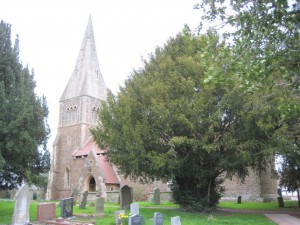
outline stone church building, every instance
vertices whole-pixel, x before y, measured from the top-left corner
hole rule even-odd
[[[159,182],[146,186],[140,185],[129,180],[124,180],[117,168],[108,161],[106,157],[106,151],[98,147],[94,141],[89,131],[90,128],[97,126],[98,120],[98,112],[102,101],[106,100],[107,89],[99,67],[95,42],[91,18],[89,18],[82,43],[74,70],[62,95],[59,102],[59,118],[57,135],[53,144],[52,159],[51,168],[49,174],[47,192],[46,198],[50,200],[56,200],[67,197],[70,197],[74,190],[81,192],[88,190],[90,196],[100,196],[105,198],[109,201],[115,201],[118,196],[118,191],[122,185],[128,184],[133,187],[134,192],[140,192],[144,197],[155,187],[160,187],[161,191],[168,191],[168,186]],[[227,190],[225,196],[230,197],[243,196],[243,199],[248,199],[262,197],[266,198],[276,196],[276,180],[271,179],[270,173],[258,175],[253,173],[246,179],[244,185],[236,180],[226,181]]]

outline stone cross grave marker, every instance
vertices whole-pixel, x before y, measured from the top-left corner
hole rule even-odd
[[[133,203],[131,204],[130,205],[130,211],[132,215],[137,214],[135,215],[139,215],[139,204],[137,203]]]
[[[158,188],[154,188],[153,192],[154,192],[153,204],[160,204],[160,189]]]
[[[121,188],[120,193],[120,201],[121,209],[126,210],[124,209],[129,209],[130,207],[131,202],[132,204],[132,191],[130,187],[126,185],[125,185]]]
[[[98,198],[96,198],[95,201],[95,207],[96,205],[95,210],[95,214],[98,215],[103,215],[104,211],[104,198],[100,197]]]
[[[37,207],[37,221],[43,221],[50,220],[56,218],[55,212],[56,208],[55,203],[45,203],[43,204],[39,204]]]
[[[154,215],[153,225],[163,225],[163,214],[159,213],[160,212],[155,212]]]
[[[128,221],[128,225],[142,225],[143,220],[142,216],[138,215],[134,215],[130,216]]]
[[[171,225],[181,225],[180,217],[178,216],[174,217],[171,217]]]
[[[12,218],[12,224],[16,225],[20,225],[29,224],[29,210],[30,202],[29,189],[27,185],[23,185],[19,190],[16,195],[16,199],[13,217]]]
[[[119,214],[122,214],[120,213],[125,214],[125,210],[118,210],[116,211],[115,212],[115,223],[116,225],[121,224],[121,220],[119,218]]]
[[[71,197],[72,198],[68,198],[62,199],[60,203],[61,207],[61,217],[64,218],[68,218],[73,216],[73,198]]]
[[[83,192],[81,197],[80,202],[79,208],[81,209],[85,209],[86,207],[87,201],[88,191],[87,190]]]

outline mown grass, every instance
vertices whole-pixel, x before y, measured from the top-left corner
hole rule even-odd
[[[284,208],[280,208],[279,209],[278,204],[276,201],[270,202],[265,202],[267,203],[261,202],[243,202],[240,204],[236,203],[238,202],[223,201],[225,202],[220,202],[218,205],[218,207],[231,209],[252,210],[279,210],[283,211],[288,210],[299,210],[297,201],[284,201]]]
[[[143,225],[153,225],[153,216],[155,212],[159,212],[163,214],[164,218],[164,225],[170,225],[171,217],[180,216],[181,222],[184,225],[197,225],[206,224],[217,225],[222,224],[251,225],[255,223],[257,225],[272,225],[276,224],[272,222],[263,215],[259,214],[233,213],[223,213],[219,212],[205,213],[191,213],[182,211],[177,205],[167,202],[163,202],[159,205],[155,205],[148,202],[139,202],[140,206],[140,213],[143,217]],[[278,209],[277,203],[245,202],[238,204],[234,202],[221,202],[218,206],[222,208],[243,209],[254,209],[267,210]],[[105,216],[102,218],[93,218],[88,220],[95,220],[97,224],[106,225],[115,225],[114,216],[114,212],[119,209],[119,205],[112,203],[105,203],[105,211],[104,209]],[[14,209],[14,201],[6,201],[0,200],[0,224],[10,224]],[[79,209],[78,205],[73,208],[74,215],[84,214],[93,215],[94,213],[95,207],[88,205],[86,209]],[[32,201],[30,205],[30,221],[36,221],[37,215],[37,205],[41,203],[41,202]],[[291,209],[297,210],[297,203],[285,201],[285,205]],[[61,208],[57,207],[56,210],[56,216],[59,217]]]

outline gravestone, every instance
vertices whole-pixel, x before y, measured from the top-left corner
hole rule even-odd
[[[137,203],[134,203],[130,204],[130,211],[132,215],[134,214],[139,215],[139,204]]]
[[[25,186],[22,186],[18,192],[17,191],[16,198],[14,212],[12,219],[12,224],[16,225],[20,225],[29,224],[29,210],[30,202],[29,189],[27,185],[23,185]]]
[[[101,197],[97,198],[95,200],[95,214],[98,215],[103,215],[104,211],[104,201],[105,199]]]
[[[43,204],[39,204],[37,207],[37,221],[44,221],[53,219],[57,216],[55,214],[56,208],[55,203],[47,203]]]
[[[60,203],[61,207],[61,217],[64,218],[68,218],[73,216],[73,198],[71,197],[72,198],[68,198],[62,199]]]
[[[77,188],[74,188],[72,192],[71,197],[73,197],[73,204],[76,205],[78,193],[79,192]]]
[[[116,225],[121,224],[121,219],[120,221],[119,216],[122,212],[122,214],[125,214],[125,210],[119,210],[115,211],[115,223]]]
[[[171,217],[171,225],[181,225],[180,217],[178,216],[176,217]]]
[[[132,191],[130,187],[126,185],[125,185],[121,188],[120,193],[120,201],[121,209],[126,210],[124,209],[129,209],[130,207],[131,202],[132,204]]]
[[[154,192],[153,204],[160,204],[160,189],[158,188],[154,188],[153,192]]]
[[[163,225],[163,214],[159,213],[160,212],[155,212],[154,214],[153,225]]]
[[[238,196],[237,203],[240,204],[241,204],[241,202],[242,196]]]
[[[143,220],[142,216],[138,215],[134,215],[130,216],[128,221],[128,225],[142,225]]]
[[[85,209],[86,207],[87,201],[88,191],[87,190],[83,192],[81,197],[80,202],[79,208],[81,209]]]

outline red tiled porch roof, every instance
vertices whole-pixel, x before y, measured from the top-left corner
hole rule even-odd
[[[97,144],[94,141],[92,137],[88,142],[82,149],[78,149],[73,152],[72,156],[75,157],[80,157],[85,156],[85,157],[89,155],[92,149],[93,149],[95,154],[96,154],[96,159],[94,160],[97,160],[101,170],[103,171],[105,179],[105,183],[108,184],[120,184],[119,180],[113,167],[106,157],[106,151],[99,148]]]

